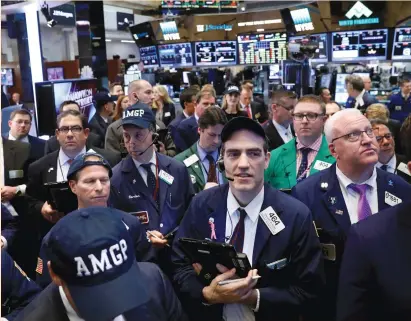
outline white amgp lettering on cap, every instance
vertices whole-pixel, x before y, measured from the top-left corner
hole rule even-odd
[[[101,250],[100,259],[99,259],[93,254],[89,254],[88,257],[93,270],[92,273],[94,275],[104,272],[113,268],[112,263],[117,266],[121,265],[125,261],[127,260],[127,253],[126,255],[127,247],[127,242],[123,239],[116,244],[112,245],[109,249],[105,249]],[[82,257],[75,257],[74,259],[77,264],[77,276],[81,277],[91,275],[90,271]]]
[[[123,118],[132,117],[142,117],[144,115],[145,111],[141,109],[137,110],[125,110],[123,113]]]

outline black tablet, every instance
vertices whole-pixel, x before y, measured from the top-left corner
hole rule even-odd
[[[246,254],[242,253],[237,253],[233,246],[229,244],[214,242],[207,240],[200,240],[189,238],[180,238],[179,241],[183,250],[187,256],[191,264],[194,263],[199,263],[202,265],[203,269],[200,275],[204,278],[203,282],[210,283],[219,273],[215,265],[218,263],[230,269],[236,268],[236,275],[242,278],[247,277],[248,273],[251,269],[251,266]]]
[[[47,190],[47,196],[48,194],[47,200],[53,209],[66,214],[78,209],[78,204],[77,197],[71,190],[67,181],[62,181],[64,182],[60,182],[46,183],[44,185]]]

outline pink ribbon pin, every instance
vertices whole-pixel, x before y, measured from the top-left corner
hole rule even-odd
[[[211,228],[211,234],[210,238],[211,240],[215,240],[217,239],[216,237],[215,226],[214,222],[214,218],[210,217],[212,218],[209,218],[209,224]]]

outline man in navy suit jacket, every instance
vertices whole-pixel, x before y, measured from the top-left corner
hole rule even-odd
[[[345,242],[350,226],[365,217],[409,199],[411,194],[411,185],[397,175],[378,169],[375,165],[378,161],[378,145],[371,124],[359,110],[353,109],[346,109],[335,114],[326,122],[325,131],[331,154],[335,157],[336,163],[330,167],[308,178],[295,186],[292,193],[299,200],[306,204],[312,211],[324,253],[327,287],[319,306],[312,305],[317,320],[332,320],[335,316],[336,296],[339,270]]]
[[[45,141],[36,137],[29,135],[32,123],[32,115],[28,110],[24,109],[18,109],[11,113],[9,122],[8,122],[10,129],[9,133],[3,133],[3,135],[6,139],[13,140],[17,140],[31,144],[31,154],[36,160],[44,156],[45,145]]]
[[[173,262],[176,268],[173,277],[185,310],[191,320],[265,320],[298,320],[304,305],[316,296],[323,284],[323,270],[321,249],[309,209],[300,202],[264,183],[264,169],[267,168],[270,156],[263,128],[254,120],[244,117],[236,117],[226,124],[221,135],[223,162],[229,183],[203,191],[194,197],[177,233],[173,246]],[[187,263],[186,256],[179,241],[180,237],[185,237],[222,243],[229,243],[234,246],[237,252],[246,254],[253,269],[243,281],[219,286],[218,282],[235,277],[235,269],[228,270],[221,266],[207,265],[201,266],[196,262]],[[262,277],[257,281],[251,278],[257,274]]]
[[[214,105],[216,101],[215,92],[208,90],[202,90],[197,94],[194,114],[180,123],[176,129],[175,134],[175,138],[174,142],[177,148],[177,152],[181,152],[187,149],[195,143],[199,139],[198,128],[198,118],[202,115],[204,110],[210,106]]]
[[[378,100],[372,95],[367,92],[364,88],[364,83],[362,78],[355,75],[351,75],[346,77],[345,81],[346,87],[349,97],[346,103],[346,108],[355,108],[361,110],[363,113],[371,104],[378,103]]]

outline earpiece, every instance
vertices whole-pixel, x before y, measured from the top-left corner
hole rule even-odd
[[[152,139],[153,143],[156,143],[159,139],[159,134],[157,133],[153,133],[152,135]]]
[[[221,155],[217,161],[216,163],[217,167],[217,168],[220,172],[224,172],[225,171],[224,160],[223,156]]]

